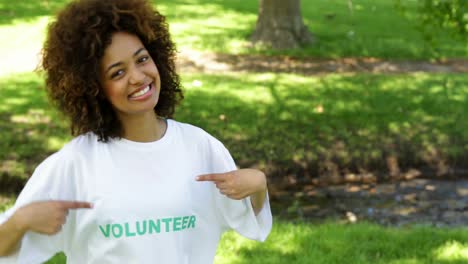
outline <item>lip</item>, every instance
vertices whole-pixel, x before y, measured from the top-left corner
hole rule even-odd
[[[134,101],[139,101],[144,100],[151,96],[153,94],[154,90],[154,83],[149,83],[132,92],[128,97],[129,100]],[[150,86],[150,90],[144,94],[140,96],[136,97],[131,97],[131,95],[136,93],[146,88],[148,86]]]

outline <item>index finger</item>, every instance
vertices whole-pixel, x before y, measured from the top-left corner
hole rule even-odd
[[[79,209],[84,208],[89,209],[93,207],[91,203],[87,202],[79,201],[56,201],[65,209]]]
[[[225,180],[225,174],[223,173],[219,174],[207,174],[201,175],[197,177],[196,178],[197,181],[208,181],[221,182]]]

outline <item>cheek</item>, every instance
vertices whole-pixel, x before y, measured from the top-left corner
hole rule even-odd
[[[103,88],[104,93],[106,98],[110,101],[113,101],[113,99],[118,97],[122,94],[122,90],[118,82],[117,83],[113,82],[115,83],[106,83]]]
[[[159,71],[156,65],[154,60],[151,60],[151,62],[147,64],[147,70],[152,73],[152,75],[159,77]]]

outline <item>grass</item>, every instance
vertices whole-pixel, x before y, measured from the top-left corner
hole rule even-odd
[[[301,1],[303,18],[305,23],[316,38],[317,42],[300,50],[291,50],[284,52],[276,52],[263,48],[251,49],[247,42],[255,27],[258,11],[258,1],[244,1],[232,0],[202,1],[193,0],[191,1],[181,1],[161,2],[160,8],[168,17],[174,37],[181,48],[191,48],[226,53],[250,54],[257,53],[274,55],[279,54],[332,58],[345,57],[375,57],[391,59],[425,59],[441,57],[466,57],[468,53],[468,46],[461,41],[452,39],[449,33],[435,28],[432,32],[437,40],[436,46],[431,45],[423,39],[422,34],[416,29],[419,24],[416,7],[414,2],[407,3],[407,12],[405,16],[394,8],[395,1],[390,0],[380,1],[365,0],[353,1],[353,11],[348,8],[347,1],[337,0],[326,1],[310,0]]]
[[[468,262],[468,229],[434,229],[429,227],[393,228],[386,228],[368,223],[359,223],[354,225],[333,223],[326,223],[315,225],[300,222],[296,223],[287,223],[278,221],[266,243],[262,244],[248,241],[234,233],[228,233],[224,236],[219,248],[215,263],[229,263],[233,264],[250,263],[293,263],[297,264],[316,263],[347,263],[351,264],[358,263],[403,263],[448,263],[452,264]]]
[[[405,228],[389,228],[363,222],[356,224],[343,224],[327,222],[316,225],[302,222],[292,223],[277,221],[270,235],[265,243],[250,241],[230,231],[224,235],[218,248],[215,260],[215,264],[262,264],[267,263],[271,264],[280,263],[309,264],[309,263],[338,264],[344,263],[351,264],[371,263],[380,264],[427,264],[431,263],[446,264],[457,264],[468,263],[468,228],[448,229],[436,229],[426,226],[417,226]],[[52,259],[48,264],[58,264],[65,263],[65,256],[61,254]]]
[[[468,75],[436,74],[393,75],[389,76],[360,74],[352,76],[332,75],[321,77],[305,77],[289,74],[243,74],[239,75],[190,75],[185,77],[185,86],[187,90],[187,98],[176,116],[181,120],[193,123],[207,129],[225,143],[242,166],[258,165],[267,169],[274,167],[283,175],[288,173],[287,169],[294,169],[314,175],[320,175],[327,171],[326,162],[334,162],[341,170],[352,169],[386,169],[386,158],[395,157],[403,168],[418,164],[432,166],[442,161],[456,166],[466,164],[466,153],[468,149],[468,134],[464,115],[468,110],[466,100]]]
[[[31,175],[33,170],[38,163],[53,152],[59,149],[69,137],[67,132],[66,123],[61,119],[47,102],[44,92],[41,88],[43,84],[42,79],[37,75],[33,73],[17,75],[13,77],[0,80],[0,126],[0,133],[2,140],[0,143],[0,147],[3,151],[0,154],[0,183],[3,188],[8,187],[6,191],[16,193],[21,187],[22,183]]]
[[[461,168],[468,160],[468,124],[463,120],[467,112],[468,74],[458,74],[370,75],[366,74],[307,77],[290,74],[241,74],[208,75],[192,74],[184,75],[183,82],[187,96],[177,112],[176,119],[202,127],[226,144],[241,167],[256,165],[274,175],[293,173],[299,174],[320,175],[330,171],[328,167],[332,162],[340,172],[366,170],[387,171],[387,159],[395,158],[402,169],[418,166],[432,167],[437,170],[441,163]],[[21,74],[0,79],[0,105],[1,135],[0,172],[11,178],[26,178],[40,161],[63,145],[69,138],[67,124],[46,102],[42,78],[33,74]]]
[[[255,26],[259,1],[219,0],[210,1],[204,0],[163,0],[156,1],[158,9],[167,16],[173,36],[180,50],[193,49],[212,52],[243,54],[280,54],[298,56],[309,56],[326,58],[349,57],[376,57],[390,59],[425,59],[459,57],[468,57],[468,46],[461,41],[452,39],[450,32],[434,29],[433,33],[437,42],[436,46],[429,45],[416,28],[418,24],[415,2],[407,2],[408,8],[405,16],[394,8],[395,0],[384,0],[380,1],[366,0],[353,1],[353,11],[348,8],[347,1],[337,0],[324,1],[314,0],[301,0],[304,21],[317,38],[316,44],[297,50],[277,52],[261,48],[249,48],[248,40]],[[38,1],[34,0],[14,1],[0,0],[0,49],[2,57],[9,56],[16,57],[25,53],[29,56],[34,55],[43,37],[40,33],[44,31],[48,17],[69,1],[61,0]],[[20,41],[31,46],[24,52],[15,51],[15,43]],[[19,27],[27,27],[31,34],[25,34],[23,30],[17,30]]]
[[[402,168],[419,164],[433,166],[442,161],[456,166],[466,164],[466,153],[468,149],[468,134],[464,114],[468,111],[466,100],[468,75],[433,75],[423,74],[390,76],[362,75],[351,76],[331,75],[324,77],[304,77],[288,74],[264,74],[252,75],[244,74],[241,78],[237,76],[189,76],[187,85],[187,98],[178,115],[181,119],[209,129],[211,133],[220,138],[227,145],[242,166],[251,166],[253,161],[262,168],[276,168],[278,173],[283,175],[295,170],[312,175],[319,175],[327,172],[327,163],[335,163],[342,172],[349,170],[386,170],[386,158],[395,157]],[[189,81],[202,80],[202,87],[194,87]]]

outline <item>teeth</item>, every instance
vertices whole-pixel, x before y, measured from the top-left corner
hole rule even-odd
[[[134,98],[132,97],[137,97],[143,95],[149,91],[150,89],[150,85],[147,86],[147,87],[132,95],[131,97]]]

